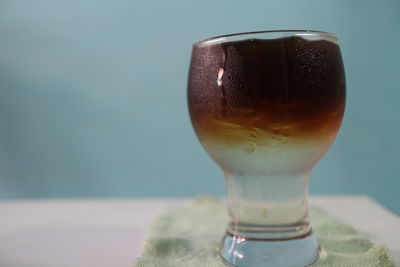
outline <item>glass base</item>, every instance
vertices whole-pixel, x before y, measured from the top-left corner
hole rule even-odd
[[[312,231],[310,231],[305,235],[289,239],[264,239],[244,238],[240,236],[233,235],[228,232],[223,239],[221,249],[220,251],[222,258],[232,265],[240,267],[264,267],[268,266],[277,267],[307,266],[315,262],[319,257],[320,248],[316,238]]]

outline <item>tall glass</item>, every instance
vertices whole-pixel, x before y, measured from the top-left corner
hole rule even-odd
[[[310,171],[325,153],[334,140],[341,123],[345,106],[345,76],[342,59],[337,39],[333,34],[314,31],[265,31],[227,35],[204,40],[194,44],[191,59],[188,86],[188,104],[193,127],[202,145],[223,171],[226,179],[228,207],[230,218],[220,251],[223,259],[236,266],[307,266],[319,258],[319,246],[308,220],[308,182]]]

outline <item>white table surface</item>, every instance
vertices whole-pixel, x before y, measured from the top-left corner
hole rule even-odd
[[[162,199],[96,199],[90,200],[76,199],[74,200],[58,200],[0,201],[0,267],[7,267],[97,267],[110,266],[114,267],[131,266],[134,260],[139,254],[143,246],[143,241],[146,229],[160,209],[167,205],[184,202],[184,200]],[[393,214],[366,196],[315,196],[310,199],[311,204],[322,208],[338,218],[352,225],[372,241],[387,244],[396,263],[400,266],[400,217]]]

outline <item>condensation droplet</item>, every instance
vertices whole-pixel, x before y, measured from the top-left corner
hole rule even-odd
[[[248,142],[246,148],[247,151],[251,153],[255,152],[257,149],[257,144],[256,144],[253,142]]]

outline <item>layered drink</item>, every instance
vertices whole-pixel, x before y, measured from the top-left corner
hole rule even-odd
[[[292,37],[268,40],[254,39],[226,42],[218,42],[218,40],[205,41],[194,46],[190,66],[188,89],[188,100],[191,119],[197,135],[208,152],[225,171],[237,173],[276,174],[307,172],[322,157],[334,139],[339,128],[343,115],[345,103],[345,77],[339,48],[334,39],[330,40],[307,39],[307,36]]]

